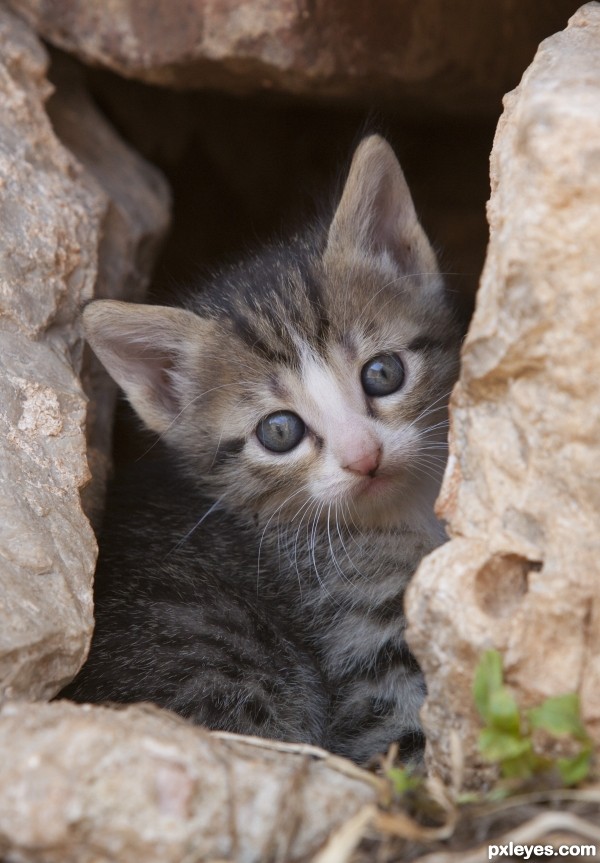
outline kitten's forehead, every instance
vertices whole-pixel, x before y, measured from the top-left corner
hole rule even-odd
[[[439,274],[434,272],[401,271],[383,256],[370,258],[358,255],[354,258],[329,259],[323,270],[322,286],[325,302],[331,321],[338,333],[359,332],[367,339],[371,334],[386,340],[401,334],[411,338],[414,331],[435,326],[443,319],[448,320],[450,316],[444,306],[440,291],[434,302],[429,295],[432,284],[441,284]]]
[[[299,376],[302,384],[301,400],[305,403],[310,413],[325,414],[340,423],[347,421],[355,414],[362,413],[364,406],[364,400],[354,381],[354,375],[348,373],[348,362],[347,349],[342,345],[333,345],[325,357],[308,348],[303,349]]]
[[[228,309],[229,332],[242,344],[239,362],[244,363],[248,353],[265,361],[265,371],[274,364],[287,366],[299,372],[309,354],[327,358],[334,345],[344,347],[348,360],[360,356],[368,359],[369,351],[394,350],[406,345],[430,325],[426,307],[416,296],[420,290],[420,274],[399,275],[397,270],[360,261],[350,263],[344,260],[337,268],[318,259],[300,266],[295,262],[272,273],[263,272],[260,287],[249,292],[241,289],[232,294]],[[439,320],[439,311],[435,310],[434,318]]]
[[[299,369],[303,347],[309,342],[317,350],[326,342],[329,324],[323,305],[323,297],[318,282],[300,256],[283,249],[278,252],[272,250],[264,265],[259,267],[249,267],[243,272],[232,272],[225,291],[210,292],[208,298],[208,310],[218,326],[223,328],[223,338],[233,337],[244,358],[250,354],[269,363],[281,364]]]

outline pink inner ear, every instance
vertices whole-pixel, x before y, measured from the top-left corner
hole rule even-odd
[[[371,239],[375,246],[381,250],[388,250],[396,257],[398,248],[406,248],[406,242],[402,243],[402,239],[405,234],[406,213],[403,212],[402,200],[395,194],[396,190],[391,179],[384,175],[380,178],[370,213],[370,229]]]
[[[178,410],[178,400],[175,392],[174,373],[176,366],[176,357],[175,350],[161,343],[159,338],[152,340],[149,334],[142,338],[139,333],[133,334],[127,333],[111,342],[112,354],[109,360],[103,358],[108,369],[128,395],[134,387],[141,387],[147,399],[155,402],[168,411]]]
[[[177,395],[174,377],[174,372],[176,365],[173,356],[163,356],[162,361],[157,365],[156,380],[156,389],[158,398],[160,398],[165,408],[171,411],[175,411],[180,409],[180,400]]]
[[[190,357],[204,341],[213,325],[189,311],[168,307],[140,305],[108,300],[101,300],[90,304],[84,313],[86,334],[93,349],[108,371],[125,392],[133,406],[148,426],[161,433],[171,425],[189,394],[189,382],[187,371]]]
[[[340,203],[330,229],[330,243],[334,246],[359,248],[387,253],[403,267],[412,267],[413,263],[410,259],[413,255],[420,228],[410,193],[401,168],[390,146],[381,138],[374,136],[362,142],[356,152]]]

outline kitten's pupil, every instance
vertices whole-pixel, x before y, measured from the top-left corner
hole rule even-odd
[[[396,391],[402,386],[405,376],[404,366],[400,358],[394,354],[380,354],[368,361],[363,367],[361,373],[361,382],[366,395],[377,397],[388,395]]]
[[[306,428],[304,423],[298,415],[289,411],[279,411],[269,415],[258,424],[256,431],[256,435],[261,444],[267,449],[274,452],[288,452],[300,443],[305,434]]]

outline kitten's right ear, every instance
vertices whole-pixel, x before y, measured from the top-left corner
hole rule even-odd
[[[88,304],[83,313],[84,332],[93,350],[116,382],[121,386],[136,411],[150,428],[163,434],[183,409],[190,397],[190,374],[199,345],[205,340],[210,323],[191,312],[182,309],[129,303],[111,300],[99,300]]]

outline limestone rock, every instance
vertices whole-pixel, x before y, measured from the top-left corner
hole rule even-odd
[[[106,202],[101,225],[101,239],[96,253],[98,269],[94,297],[141,300],[145,294],[153,264],[169,224],[170,191],[162,175],[120,139],[89,97],[83,84],[81,71],[74,61],[58,56],[53,59],[50,75],[55,89],[46,106],[55,134],[74,156],[83,169],[80,181],[97,195],[102,195]],[[105,483],[110,466],[111,434],[117,388],[91,350],[85,346],[81,376],[86,394],[90,397],[86,421],[87,456],[93,480],[83,490],[82,497],[86,513],[96,525],[102,514]]]
[[[0,378],[0,699],[49,698],[77,671],[85,656],[92,628],[91,586],[96,554],[95,538],[81,507],[80,491],[89,480],[85,441],[86,400],[77,376],[81,365],[82,339],[77,320],[81,303],[91,297],[100,274],[116,274],[113,290],[130,290],[123,273],[138,283],[148,264],[127,263],[120,256],[133,250],[116,250],[115,230],[130,234],[130,217],[124,218],[118,228],[109,222],[114,209],[126,214],[121,197],[109,198],[109,193],[58,139],[43,106],[53,90],[46,77],[47,54],[25,23],[4,8],[0,10],[0,220],[0,355],[3,369]],[[89,123],[84,111],[80,115],[80,140],[92,135],[109,160],[109,138],[105,125]],[[165,227],[166,215],[164,202],[160,220],[153,220],[157,234]],[[57,96],[56,117],[65,114]],[[113,146],[113,160],[124,154]]]
[[[246,863],[274,860],[310,860],[336,828],[373,804],[377,796],[377,779],[343,759],[330,757],[313,747],[302,747],[210,733],[190,725],[174,715],[149,706],[136,706],[121,710],[77,705],[64,701],[46,705],[7,705],[0,714],[0,750],[3,754],[0,794],[0,854],[27,863],[98,863],[115,859],[122,863],[180,863],[184,860],[235,860]]]
[[[553,695],[578,691],[588,731],[600,742],[600,400],[600,55],[600,3],[588,3],[571,20],[567,29],[544,41],[517,89],[506,96],[491,158],[492,193],[488,210],[491,237],[474,318],[464,346],[462,370],[451,404],[451,454],[438,507],[450,527],[451,540],[423,562],[411,586],[409,598],[410,642],[426,672],[429,694],[424,712],[430,766],[444,775],[449,772],[451,730],[458,734],[467,762],[467,778],[474,782],[478,723],[471,692],[474,669],[483,650],[495,648],[504,654],[507,680],[524,708]]]
[[[124,75],[170,86],[212,88],[243,92],[271,89],[306,95],[385,101],[395,104],[404,99],[422,110],[424,106],[454,112],[495,111],[501,95],[515,83],[541,38],[561,27],[577,6],[576,0],[556,0],[550,5],[531,0],[514,5],[513,0],[494,0],[490,4],[463,0],[450,4],[441,0],[388,0],[376,3],[365,0],[314,2],[291,0],[163,0],[144,5],[134,0],[113,0],[106,4],[64,0],[58,5],[43,0],[10,0],[10,5],[21,14],[50,42],[74,53],[86,62],[103,65]]]

